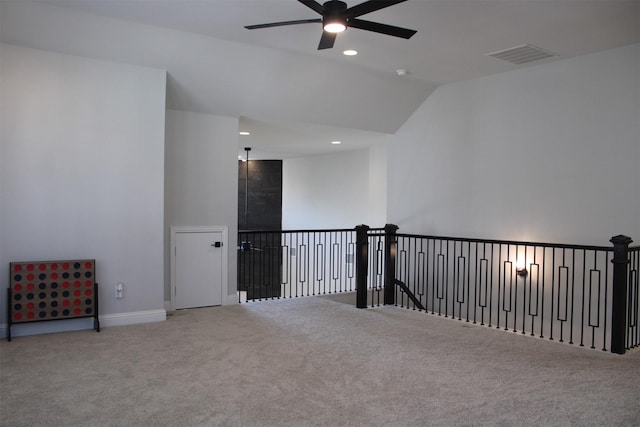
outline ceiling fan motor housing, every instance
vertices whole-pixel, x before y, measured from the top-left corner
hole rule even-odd
[[[323,27],[329,24],[335,23],[339,23],[347,27],[347,22],[348,20],[344,13],[347,9],[347,3],[337,0],[330,0],[323,4],[324,9],[323,18]]]

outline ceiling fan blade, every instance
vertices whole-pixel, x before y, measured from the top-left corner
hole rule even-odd
[[[320,4],[313,0],[297,0],[301,3],[322,15],[325,11],[324,6]]]
[[[409,29],[363,20],[357,19],[353,19],[348,22],[350,28],[351,27],[356,28],[388,35],[402,38],[407,39],[411,38],[418,31]]]
[[[286,21],[270,23],[254,25],[245,26],[245,28],[250,30],[257,29],[275,27],[291,25],[303,24],[310,23],[322,23],[321,17],[316,19],[297,20],[291,21]]]
[[[337,33],[332,33],[325,31],[324,30],[318,46],[318,50],[333,48],[335,40],[336,39]]]
[[[376,11],[399,3],[407,1],[405,0],[370,0],[363,3],[354,6],[346,10],[345,13],[348,16],[353,18]]]

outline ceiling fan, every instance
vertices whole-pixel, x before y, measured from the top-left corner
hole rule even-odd
[[[338,33],[344,31],[347,27],[351,27],[374,32],[407,39],[411,38],[417,31],[399,27],[363,20],[356,18],[363,15],[406,1],[407,0],[370,0],[349,8],[345,2],[337,0],[330,0],[322,4],[312,0],[297,0],[322,16],[321,18],[278,22],[245,26],[249,30],[273,27],[312,23],[323,23],[323,31],[318,48],[318,50],[332,48]]]

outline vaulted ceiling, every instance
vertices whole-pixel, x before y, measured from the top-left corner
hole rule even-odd
[[[245,25],[320,17],[297,0],[1,0],[0,11],[2,41],[23,46],[165,69],[168,73],[167,108],[242,118],[241,127],[252,128],[252,136],[238,143],[255,147],[251,154],[260,158],[279,158],[338,150],[328,142],[334,139],[344,140],[339,149],[359,148],[395,132],[438,85],[493,74],[629,44],[640,42],[640,1],[595,0],[410,0],[372,13],[360,18],[417,30],[417,34],[408,40],[351,28],[338,36],[333,49],[317,50],[322,25],[308,24],[247,31]],[[529,43],[557,55],[551,58],[516,66],[486,54]],[[342,54],[345,49],[356,49],[360,54],[349,57]],[[350,7],[362,1],[347,1]],[[407,70],[399,77],[398,69]]]

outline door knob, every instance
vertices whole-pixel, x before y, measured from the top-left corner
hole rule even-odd
[[[218,242],[220,241],[217,242],[213,242],[215,243],[211,244],[212,247],[216,247],[217,248],[222,247],[222,242]]]

